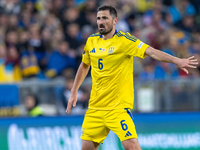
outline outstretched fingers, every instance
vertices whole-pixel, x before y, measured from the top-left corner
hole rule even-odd
[[[190,62],[197,62],[197,59],[190,59],[192,60],[189,59]]]
[[[190,60],[194,58],[194,56],[192,56],[188,58]]]
[[[192,68],[197,68],[197,66],[191,65],[187,65],[187,67]]]
[[[189,62],[189,64],[194,65],[198,65],[198,62]]]
[[[197,60],[190,60],[188,64],[188,67],[193,68],[197,68],[198,63]]]
[[[197,59],[193,60],[189,60],[189,64],[192,65],[198,65],[198,63]]]
[[[196,57],[192,56],[188,58],[188,63],[187,67],[192,68],[198,68],[196,67],[198,64],[198,60],[194,58]]]

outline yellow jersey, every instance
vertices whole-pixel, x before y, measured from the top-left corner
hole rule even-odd
[[[89,103],[89,108],[91,109],[108,110],[115,109],[128,108],[132,109],[134,102],[133,75],[133,56],[143,58],[145,57],[145,51],[148,45],[142,42],[138,39],[128,33],[124,33],[120,31],[118,33],[117,30],[111,39],[103,40],[101,33],[92,34],[87,40],[82,57],[82,61],[86,64],[91,66],[92,88]]]

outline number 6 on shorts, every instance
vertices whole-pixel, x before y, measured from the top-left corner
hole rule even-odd
[[[128,128],[127,124],[123,122],[125,122],[125,120],[121,120],[120,122],[123,130],[126,131]]]

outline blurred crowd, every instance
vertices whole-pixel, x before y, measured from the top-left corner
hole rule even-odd
[[[96,22],[96,11],[97,7],[103,4],[109,4],[115,6],[118,11],[118,16],[119,20],[116,27],[118,31],[129,32],[136,37],[153,47],[172,55],[182,58],[186,58],[194,55],[200,61],[200,1],[194,0],[0,0],[0,82],[16,82],[31,78],[45,79],[49,79],[61,76],[70,78],[73,77],[80,63],[83,50],[86,41],[89,35],[93,33],[98,32]],[[152,59],[148,58],[142,61],[137,57],[134,62],[134,76],[141,80],[167,79],[184,78],[198,78],[200,75],[200,66],[196,69],[192,69],[189,75],[178,69],[175,65],[156,61]]]

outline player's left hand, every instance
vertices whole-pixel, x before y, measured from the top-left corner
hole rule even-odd
[[[187,73],[188,75],[189,72],[187,68],[197,68],[198,63],[197,59],[193,56],[191,57],[190,57],[186,59],[179,59],[178,64],[177,62],[177,66]]]

